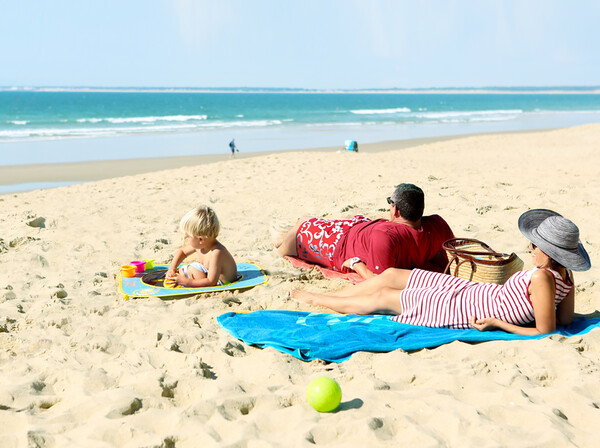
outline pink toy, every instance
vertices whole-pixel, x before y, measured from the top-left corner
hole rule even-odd
[[[145,271],[145,266],[146,262],[143,260],[136,260],[129,263],[134,266],[135,266],[136,270],[136,273],[140,273]]]

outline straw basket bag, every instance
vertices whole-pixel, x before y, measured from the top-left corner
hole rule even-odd
[[[442,245],[447,254],[449,262],[444,273],[475,282],[480,282],[504,284],[509,277],[523,268],[523,262],[515,253],[509,254],[496,252],[486,244],[476,239],[456,238],[447,241]]]

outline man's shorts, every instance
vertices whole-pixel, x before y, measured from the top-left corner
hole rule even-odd
[[[369,221],[369,219],[361,215],[357,215],[351,219],[345,220],[329,220],[318,218],[311,218],[300,225],[296,237],[296,244],[298,257],[303,260],[335,270],[340,270],[341,268],[335,267],[333,258],[338,242],[345,233],[355,225],[364,222]]]

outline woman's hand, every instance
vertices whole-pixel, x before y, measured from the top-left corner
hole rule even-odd
[[[497,318],[486,318],[478,319],[474,316],[471,316],[470,323],[471,327],[476,329],[479,331],[487,331],[492,330],[497,328]]]

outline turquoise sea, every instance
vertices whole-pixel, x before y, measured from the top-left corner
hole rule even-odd
[[[76,91],[0,90],[0,165],[207,154],[227,154],[229,141],[234,137],[241,152],[283,150],[343,145],[345,140],[354,139],[360,143],[474,133],[564,127],[600,121],[600,95],[582,90],[576,93],[539,93],[529,87],[491,93],[420,93],[330,93],[299,91],[253,91],[209,92],[160,90],[156,91]]]

